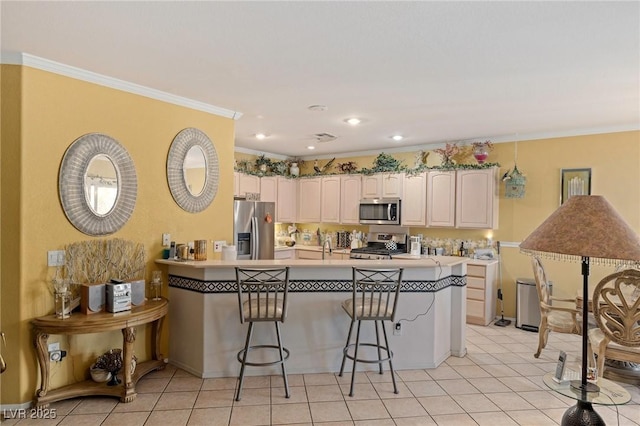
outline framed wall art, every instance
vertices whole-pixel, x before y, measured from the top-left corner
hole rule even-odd
[[[572,196],[577,195],[591,195],[591,168],[580,168],[578,169],[561,169],[561,197],[560,204],[562,204]]]

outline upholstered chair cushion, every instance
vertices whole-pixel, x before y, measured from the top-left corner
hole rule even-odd
[[[277,301],[271,298],[267,302],[267,298],[262,297],[258,299],[253,299],[250,301],[245,301],[243,304],[243,313],[246,321],[250,321],[255,319],[266,320],[264,319],[283,320],[282,316],[283,312],[283,301],[280,297]]]
[[[386,299],[375,298],[365,297],[364,301],[361,297],[356,299],[355,314],[357,318],[378,317],[390,317],[393,313],[393,304],[387,305]],[[342,306],[349,316],[353,317],[353,298],[348,298],[342,304]]]

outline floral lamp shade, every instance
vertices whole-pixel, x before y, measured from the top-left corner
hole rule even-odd
[[[525,194],[526,177],[520,172],[516,166],[512,172],[508,174],[505,180],[505,197],[508,198],[518,198],[516,199],[524,198]]]

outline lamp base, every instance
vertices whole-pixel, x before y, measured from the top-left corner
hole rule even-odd
[[[589,402],[578,401],[576,405],[568,409],[563,416],[561,423],[562,426],[581,425],[586,426],[593,425],[604,426],[605,423],[599,414],[594,411],[591,403]]]

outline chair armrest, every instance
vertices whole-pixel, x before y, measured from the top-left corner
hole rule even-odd
[[[552,296],[551,296],[548,298],[552,301],[567,302],[571,303],[575,305],[577,304],[577,299],[575,298],[560,298]]]

